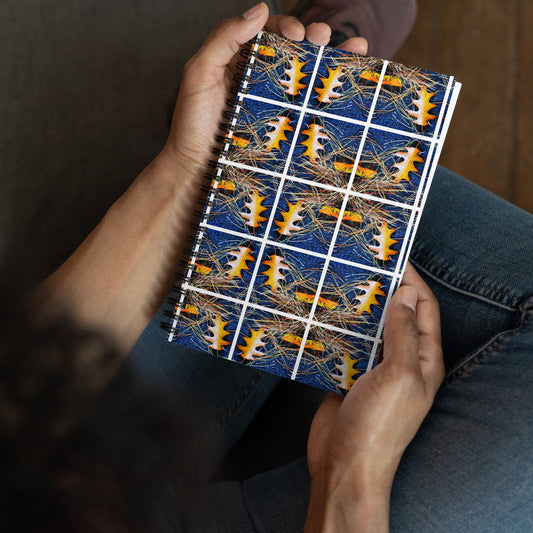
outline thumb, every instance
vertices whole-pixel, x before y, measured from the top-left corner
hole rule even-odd
[[[213,69],[225,68],[239,50],[239,47],[255,36],[263,27],[268,19],[269,11],[268,7],[263,1],[250,9],[240,16],[222,21],[217,25],[194,57],[195,67],[199,69],[209,76],[212,75]]]
[[[384,333],[384,350],[383,354],[384,360],[388,358],[394,359],[394,362],[402,366],[414,368],[419,368],[418,358],[419,336],[416,307],[418,299],[418,291],[414,286],[404,285],[398,289],[391,300],[387,310]]]

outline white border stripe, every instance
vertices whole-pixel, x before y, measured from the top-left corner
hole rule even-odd
[[[189,266],[184,279],[184,283],[188,282],[192,275],[194,266],[204,232],[200,230],[197,234],[195,245],[191,253]],[[247,79],[251,74],[251,70],[255,60],[255,52],[258,50],[259,42],[264,31],[260,31],[257,35],[249,58],[245,75],[243,77],[242,87],[245,88],[248,84]],[[186,295],[185,291],[181,290],[180,298],[176,307],[174,317],[167,339],[170,342],[172,342],[177,325],[184,299]],[[212,188],[207,201],[207,207],[203,216],[203,220],[210,213],[210,206],[214,199],[219,179],[222,173],[222,169],[218,167]],[[236,103],[233,114],[232,124],[235,125],[236,121],[235,119],[242,107]],[[218,164],[223,157],[224,152],[229,149],[229,143],[226,143],[218,158]],[[241,93],[237,98],[236,102],[242,102],[243,98]],[[228,134],[228,138],[232,138],[233,132],[230,128]]]
[[[412,132],[397,129],[374,123],[370,123],[370,128],[385,131],[407,137],[430,142],[434,137],[422,135]],[[307,108],[305,113],[316,115],[362,126],[366,126],[368,122],[343,116],[312,108]],[[250,94],[238,93],[242,94],[243,98],[270,104],[275,106],[289,109],[299,111],[304,108],[293,104],[289,104],[285,102],[274,100],[256,95]]]
[[[378,333],[376,337],[380,339],[384,326],[384,320],[390,300],[401,280],[406,266],[404,259],[408,254],[412,246],[416,232],[421,216],[416,216],[417,212],[413,211],[411,215],[402,245],[398,261],[390,288],[384,305],[382,319],[378,329]],[[415,205],[422,209],[428,195],[430,183],[436,168],[436,162],[444,141],[443,137],[438,138],[434,135],[427,157],[426,162],[415,202]],[[438,132],[446,110],[451,88],[454,83],[454,78],[450,76],[436,126],[434,131]],[[375,344],[368,362],[367,371],[373,367],[379,345]],[[435,157],[432,155],[436,147]],[[450,114],[446,115],[451,118]]]
[[[202,221],[199,226],[212,230],[231,235],[247,240],[250,240],[256,242],[261,242],[265,241],[267,245],[269,245],[285,249],[319,258],[326,259],[328,255],[300,248],[280,242],[262,238],[218,226],[215,226]],[[350,266],[367,271],[374,272],[393,277],[395,271],[389,271],[368,265],[351,261],[337,257],[331,257],[332,261]]]
[[[424,192],[418,210],[420,214],[415,220],[414,227],[412,231],[412,235],[406,252],[405,257],[408,258],[414,242],[414,238],[418,230],[418,226],[422,217],[421,216],[424,209],[438,164],[439,157],[444,145],[444,140],[451,121],[454,109],[462,86],[459,82],[455,81],[450,99],[448,104],[449,110],[446,115],[439,138],[433,158],[433,162],[424,188]],[[398,283],[399,284],[403,278],[404,268],[402,267],[401,277],[399,278]]]
[[[302,317],[280,310],[276,308],[272,308],[251,302],[247,302],[247,307],[255,309],[272,314],[281,316],[307,324],[308,323],[333,331],[350,336],[373,342],[376,341],[381,342],[376,337],[363,334],[348,330],[329,324],[323,323],[319,321],[313,320],[308,317]],[[244,305],[244,301],[192,285],[188,282],[183,284],[184,289],[192,291],[226,301],[242,306]]]

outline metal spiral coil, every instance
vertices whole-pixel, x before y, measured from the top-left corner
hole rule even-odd
[[[215,189],[213,189],[213,181],[224,167],[219,161],[219,157],[227,150],[230,142],[232,124],[238,117],[236,105],[237,97],[248,94],[248,82],[247,70],[257,56],[257,52],[253,50],[254,44],[258,41],[254,39],[238,52],[243,61],[237,61],[235,73],[233,77],[234,85],[229,89],[230,95],[226,102],[228,108],[223,111],[220,126],[220,133],[215,138],[217,145],[213,150],[215,157],[208,162],[208,168],[204,175],[205,179],[200,188],[203,198],[191,213],[192,220],[189,224],[190,232],[186,239],[189,250],[194,250],[199,243],[199,239],[203,237],[203,231],[199,228],[198,219],[204,222],[208,221],[209,217],[208,213],[212,213],[215,200]],[[172,321],[175,317],[175,310],[182,295],[182,285],[190,279],[192,272],[190,256],[180,260],[178,265],[179,271],[175,274],[176,281],[168,297],[164,314],[169,320],[160,323],[160,327],[169,334],[176,333],[176,328],[172,326]]]

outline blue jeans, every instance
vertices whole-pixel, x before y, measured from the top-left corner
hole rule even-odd
[[[533,531],[533,217],[443,168],[438,168],[410,258],[438,298],[441,308],[443,340],[447,377],[425,422],[405,453],[396,476],[391,497],[391,531],[416,532],[511,532]],[[279,378],[167,344],[158,326],[163,317],[158,314],[140,338],[130,358],[142,375],[152,382],[203,400],[204,404],[203,423],[205,434],[199,454],[212,459],[197,472],[206,477],[236,442],[276,384]],[[223,482],[208,487],[203,494],[208,504],[203,511],[179,518],[174,507],[174,488],[169,484],[158,505],[168,531],[283,531],[301,531],[305,520],[309,483],[305,457],[288,465],[241,482]],[[183,409],[183,403],[176,402],[176,410]]]

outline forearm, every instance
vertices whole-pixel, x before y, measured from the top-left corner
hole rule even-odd
[[[37,292],[39,308],[47,314],[66,312],[83,326],[97,330],[109,336],[121,353],[127,354],[169,290],[180,254],[183,248],[189,213],[196,197],[197,183],[178,166],[172,158],[162,155],[155,159],[108,211],[104,218],[66,262],[44,282]]]

